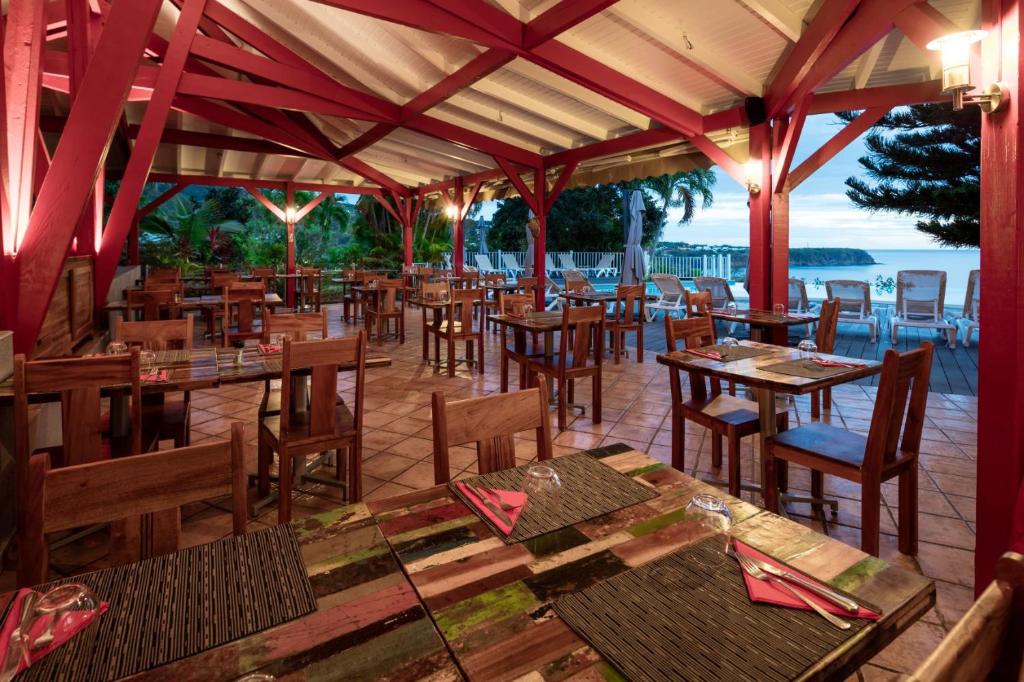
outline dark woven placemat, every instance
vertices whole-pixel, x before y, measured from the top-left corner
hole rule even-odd
[[[774,352],[766,349],[740,345],[734,346],[719,344],[709,346],[702,347],[697,350],[720,353],[721,357],[720,362],[728,362],[756,357]]]
[[[726,680],[791,680],[873,622],[854,618],[851,629],[842,632],[813,612],[750,602],[737,562],[724,554],[723,536],[716,536],[562,598],[553,605],[559,616],[629,680],[721,679]]]
[[[848,372],[856,368],[842,367],[827,367],[815,364],[809,360],[797,359],[773,364],[760,367],[761,370],[813,379],[830,377]]]
[[[546,460],[542,464],[555,469],[562,483],[557,506],[547,507],[535,500],[528,504],[518,519],[511,534],[505,536],[466,498],[453,482],[448,483],[450,490],[472,509],[500,537],[508,544],[520,542],[657,497],[658,491],[641,484],[603,464],[584,451],[573,455]],[[496,489],[521,490],[526,470],[535,463],[471,478],[465,480],[476,486]]]
[[[147,560],[53,582],[43,589],[70,582],[84,583],[101,599],[110,602],[109,610],[91,626],[31,667],[19,680],[113,680],[187,657],[308,614],[316,610],[316,599],[308,579],[294,532],[289,525],[280,525]]]
[[[191,361],[192,351],[179,349],[177,350],[166,350],[156,351],[156,365],[166,366],[178,364],[187,364]]]

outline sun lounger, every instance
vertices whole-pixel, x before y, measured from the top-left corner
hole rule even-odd
[[[956,348],[957,326],[944,318],[944,300],[947,274],[943,271],[925,270],[908,270],[897,272],[897,295],[896,310],[890,320],[890,329],[892,344],[897,344],[899,327],[931,328],[945,334],[949,348]]]
[[[829,300],[840,299],[838,318],[838,324],[854,324],[868,326],[870,341],[877,342],[878,335],[878,317],[873,313],[870,290],[870,286],[867,282],[852,280],[831,280],[826,282],[826,290]]]
[[[656,302],[646,304],[645,314],[648,321],[654,321],[658,310],[664,311],[665,317],[673,314],[678,318],[685,316],[685,288],[677,276],[669,274],[654,274],[651,279],[659,291],[659,296]]]

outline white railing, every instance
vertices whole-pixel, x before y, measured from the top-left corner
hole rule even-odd
[[[673,274],[683,279],[688,279],[699,276],[717,276],[732,280],[731,254],[710,254],[693,257],[657,256],[648,259],[648,275],[658,273]],[[600,267],[607,267],[610,255],[610,263],[615,273],[621,273],[623,261],[623,252],[616,252],[567,251],[569,252],[547,252],[551,262],[555,267],[554,275],[564,267],[562,256],[588,275],[596,275]],[[466,251],[464,255],[464,264],[472,266],[477,266],[476,256],[486,256],[495,270],[506,270],[504,255],[511,255],[521,268],[525,257],[524,251],[490,251],[482,254],[474,251]],[[449,258],[451,254],[443,254]]]

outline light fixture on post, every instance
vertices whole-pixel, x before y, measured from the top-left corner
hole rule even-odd
[[[449,219],[454,220],[458,217],[458,209],[456,205],[452,204],[448,204],[446,207],[446,214]]]
[[[295,223],[296,210],[294,206],[287,206],[285,209],[285,221],[288,223]]]
[[[758,195],[761,191],[760,181],[763,169],[760,159],[751,159],[744,165],[745,175],[745,180],[744,184],[746,188],[751,195]]]
[[[986,86],[980,95],[967,95],[974,87],[971,83],[970,59],[973,45],[983,39],[987,32],[982,30],[973,30],[953,33],[931,41],[925,46],[930,50],[941,52],[942,63],[942,92],[953,96],[953,111],[961,111],[965,104],[977,104],[984,113],[992,113],[1001,109],[1009,98],[1005,84],[997,82]]]

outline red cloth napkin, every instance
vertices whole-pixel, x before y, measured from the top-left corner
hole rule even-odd
[[[63,614],[60,620],[54,627],[54,639],[50,644],[31,651],[28,666],[22,659],[18,668],[19,673],[51,652],[73,637],[80,631],[86,628],[109,608],[109,602],[100,602],[99,612],[72,612]],[[31,590],[27,588],[21,588],[14,598],[15,602],[10,611],[0,631],[0,658],[7,654],[13,632],[21,623],[21,606],[24,599]],[[31,625],[28,639],[31,643],[46,630],[47,619],[41,618]]]
[[[258,349],[261,354],[268,354],[279,353],[283,352],[283,346],[276,344],[258,344]]]
[[[744,579],[750,599],[754,602],[759,602],[804,610],[812,609],[786,590],[770,581],[755,579],[743,571]],[[840,616],[876,620],[880,619],[880,614],[867,609],[862,606],[857,613],[853,614],[808,590],[788,581],[789,585],[806,596],[829,612]],[[733,543],[734,551],[764,562],[783,570],[794,572],[791,568],[786,567],[776,560],[734,539]],[[820,584],[820,581],[815,581],[804,574],[799,574],[804,578]]]
[[[157,372],[141,374],[140,379],[141,383],[160,383],[168,381],[168,372],[166,369],[162,369]]]
[[[714,360],[719,361],[723,358],[720,353],[712,351],[705,351],[693,349],[687,349],[686,352],[702,357]]]
[[[505,535],[510,534],[518,518],[525,507],[527,497],[526,493],[515,491],[488,489],[475,485],[475,489],[480,491],[489,501],[500,508],[500,501],[512,506],[516,509],[502,511],[513,521],[511,526],[506,524],[481,502],[473,491],[469,489],[461,482],[456,482],[456,485],[465,497],[471,503],[475,510],[487,518]]]
[[[866,363],[832,361],[818,358],[812,360],[813,363],[823,367],[835,367],[854,368],[865,367]]]

